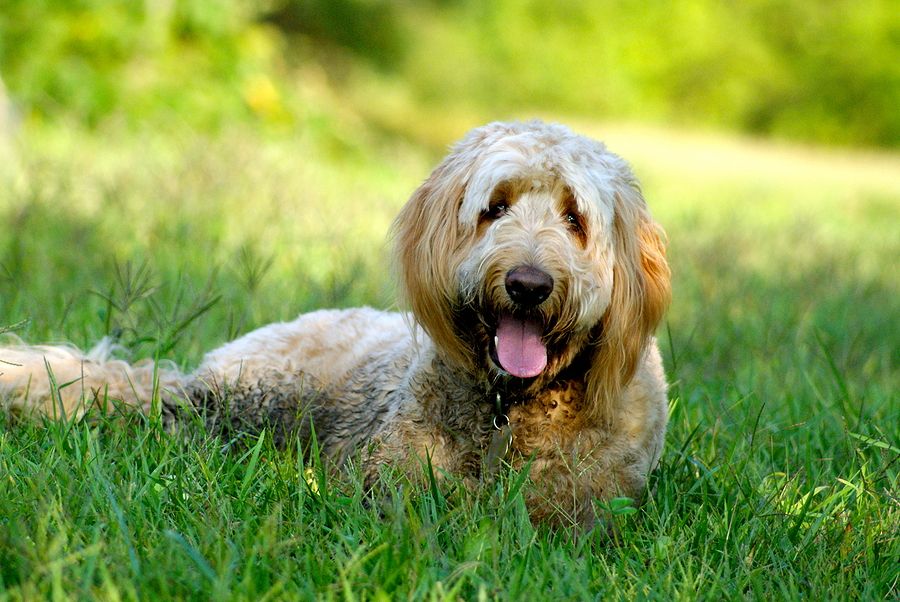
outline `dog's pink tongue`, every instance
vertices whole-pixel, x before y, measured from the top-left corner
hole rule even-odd
[[[539,375],[547,364],[547,349],[541,339],[542,331],[541,325],[537,321],[516,318],[509,314],[503,314],[500,319],[496,333],[497,338],[496,345],[498,358],[502,368],[514,376],[522,378],[529,378]]]

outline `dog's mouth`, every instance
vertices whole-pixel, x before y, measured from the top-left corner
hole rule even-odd
[[[508,312],[502,312],[499,316],[495,333],[491,341],[490,356],[496,365],[511,375],[520,378],[532,378],[539,375],[546,368],[548,361],[548,348],[543,340],[544,326],[541,321],[533,317],[521,316]]]

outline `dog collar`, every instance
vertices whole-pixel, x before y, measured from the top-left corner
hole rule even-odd
[[[488,449],[485,461],[487,474],[491,475],[496,473],[499,468],[501,463],[506,457],[511,449],[513,438],[513,430],[507,413],[509,404],[504,404],[500,392],[497,391],[495,401],[495,413],[492,422],[494,429]]]

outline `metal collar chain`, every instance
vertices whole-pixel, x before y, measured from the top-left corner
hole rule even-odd
[[[485,466],[487,474],[495,474],[501,463],[506,457],[511,449],[513,438],[513,432],[508,415],[504,411],[502,400],[499,391],[496,396],[495,407],[495,414],[493,420],[493,425],[495,429],[490,442],[485,460]]]
[[[496,430],[500,430],[509,424],[509,418],[504,409],[501,394],[497,391],[495,402],[495,414],[493,420],[493,425]]]

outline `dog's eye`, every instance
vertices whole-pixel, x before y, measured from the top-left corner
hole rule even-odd
[[[583,231],[583,222],[581,217],[578,213],[570,211],[565,216],[565,220],[568,226],[573,229],[579,231]]]
[[[501,217],[507,213],[509,209],[509,207],[506,203],[500,202],[492,205],[482,214],[483,218],[489,220],[495,220]]]
[[[564,220],[570,232],[584,245],[587,237],[586,233],[584,220],[581,214],[576,211],[569,211],[564,214]]]

